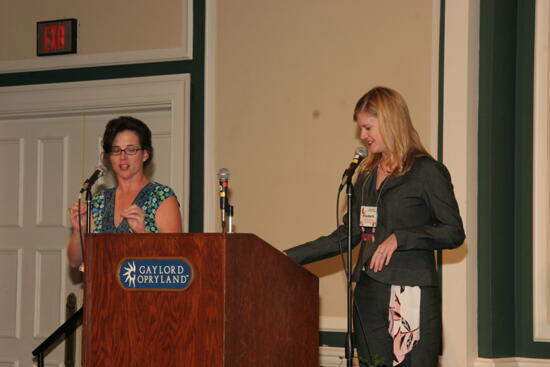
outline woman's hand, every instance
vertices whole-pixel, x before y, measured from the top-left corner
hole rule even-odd
[[[374,254],[372,255],[371,260],[369,267],[371,269],[375,272],[382,271],[383,266],[387,266],[390,262],[391,258],[397,247],[397,239],[395,234],[391,234],[390,236],[386,238],[383,242],[379,244]]]
[[[84,231],[86,230],[87,214],[87,203],[80,203],[80,227],[78,222],[79,210],[79,205],[76,201],[69,209],[69,215],[73,232],[80,232],[81,227]]]
[[[121,212],[121,216],[127,220],[129,226],[134,233],[146,233],[147,231],[145,228],[145,214],[143,210],[138,206],[134,204],[129,207]]]

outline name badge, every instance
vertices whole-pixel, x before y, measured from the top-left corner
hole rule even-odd
[[[360,226],[363,227],[376,227],[377,219],[377,207],[375,206],[361,206],[360,217]]]

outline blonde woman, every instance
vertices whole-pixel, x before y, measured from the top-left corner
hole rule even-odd
[[[423,146],[412,124],[406,103],[400,94],[390,88],[376,87],[360,98],[355,107],[354,117],[360,132],[360,139],[370,152],[359,168],[360,173],[354,186],[355,201],[352,207],[352,243],[361,246],[353,277],[356,282],[355,301],[358,311],[354,318],[355,331],[354,340],[361,359],[368,361],[370,356],[381,356],[386,366],[437,367],[441,341],[441,304],[434,250],[456,248],[463,243],[465,236],[449,173],[443,164],[433,159]],[[288,250],[286,254],[300,264],[306,264],[339,254],[347,239],[347,228],[343,225],[331,234]]]

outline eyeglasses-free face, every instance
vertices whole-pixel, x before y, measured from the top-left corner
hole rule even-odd
[[[124,149],[121,149],[121,148],[117,146],[113,146],[111,149],[111,150],[110,154],[116,156],[120,155],[123,152],[127,154],[128,155],[136,155],[138,151],[143,150],[142,148],[134,146],[128,146]]]

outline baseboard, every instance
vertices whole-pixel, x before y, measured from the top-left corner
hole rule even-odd
[[[522,358],[500,358],[492,359],[478,358],[474,363],[474,367],[541,367],[545,366],[546,367],[550,366],[550,359],[544,359]]]
[[[550,367],[550,359],[517,358],[498,358],[494,359],[478,358],[473,362],[473,367]],[[320,367],[340,367],[345,366],[344,348],[322,346],[320,349]],[[354,360],[354,366],[358,366],[357,360]]]
[[[341,367],[346,365],[345,352],[344,348],[321,346],[319,354],[319,363],[320,367]],[[353,365],[355,367],[359,366],[357,358],[355,359]]]

